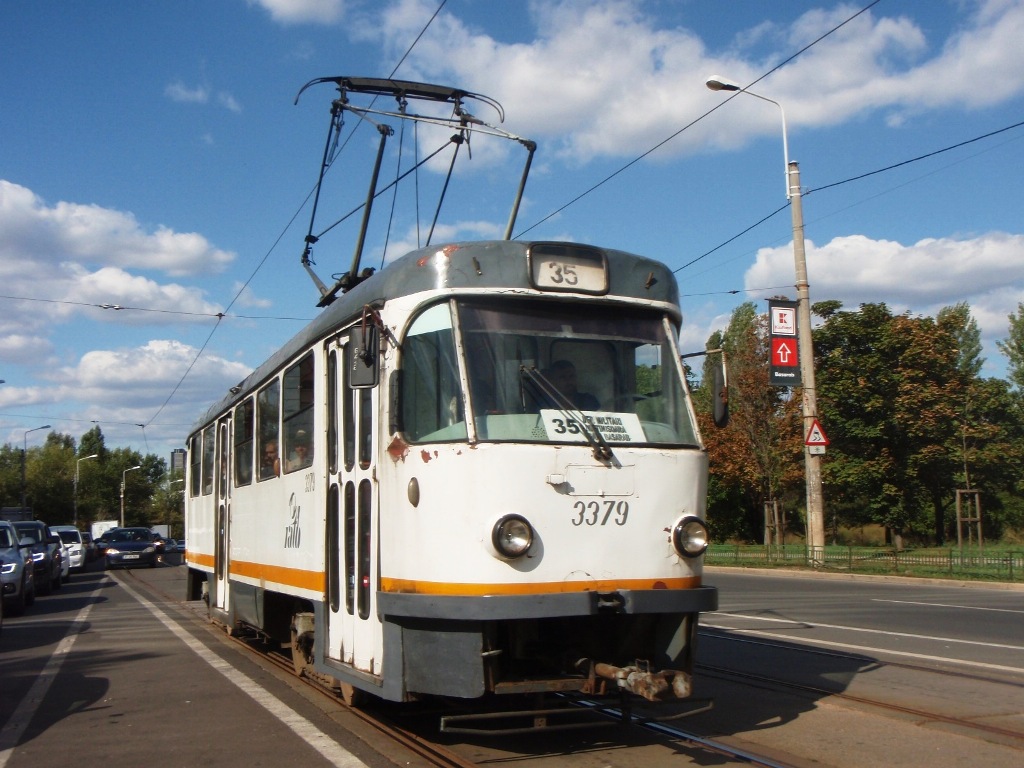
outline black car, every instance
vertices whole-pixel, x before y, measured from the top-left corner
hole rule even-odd
[[[105,560],[107,568],[144,566],[155,567],[158,561],[158,553],[150,529],[141,527],[118,528],[104,534],[107,544],[105,551]]]
[[[46,595],[62,586],[62,575],[63,546],[60,537],[50,531],[49,527],[41,521],[15,521],[14,525],[21,540],[29,539],[34,568],[34,578],[37,592]]]

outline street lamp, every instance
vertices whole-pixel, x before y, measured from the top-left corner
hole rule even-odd
[[[91,459],[98,458],[98,453],[76,459],[76,467],[74,479],[73,496],[73,523],[77,528],[77,495],[79,480],[80,462]]]
[[[141,464],[122,471],[122,482],[120,488],[120,526],[124,528],[125,522],[125,504],[124,500],[125,494],[125,482],[127,473],[132,471],[141,469]]]
[[[32,432],[45,429],[49,429],[51,425],[45,425],[28,430],[24,433],[23,448],[21,459],[21,508],[23,514],[27,507],[26,484],[26,467],[27,445],[27,435]]]
[[[801,373],[803,433],[809,435],[817,417],[815,372],[810,312],[809,287],[807,274],[800,180],[798,163],[789,161],[787,130],[784,109],[780,103],[744,88],[719,76],[711,76],[705,84],[712,91],[732,91],[744,93],[776,105],[781,113],[785,170],[786,195],[791,207],[797,297],[798,342]],[[817,563],[825,545],[824,522],[824,506],[820,455],[810,453],[810,446],[804,445],[807,518],[807,546],[810,559]]]

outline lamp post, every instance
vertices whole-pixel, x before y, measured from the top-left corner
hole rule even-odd
[[[76,528],[77,526],[77,494],[79,482],[80,462],[91,459],[98,458],[98,453],[87,456],[76,459],[76,467],[74,479],[73,496],[73,522]]]
[[[122,471],[122,482],[120,488],[120,526],[123,528],[125,524],[125,504],[124,500],[125,494],[125,482],[127,473],[132,471],[141,469],[141,464]]]
[[[28,430],[24,433],[23,444],[23,449],[21,457],[21,508],[23,513],[27,506],[26,475],[27,438],[27,435],[32,432],[44,429],[49,429],[51,425],[45,425]]]
[[[798,341],[801,376],[803,435],[809,435],[817,415],[815,373],[810,311],[809,288],[807,274],[799,167],[798,163],[789,161],[787,130],[784,109],[779,102],[742,88],[737,84],[718,76],[713,76],[705,82],[709,90],[741,92],[776,105],[781,113],[785,172],[786,195],[791,207],[794,257],[796,274]],[[811,453],[809,445],[804,447],[807,518],[807,547],[810,560],[817,564],[825,543],[824,526],[824,503],[822,485],[820,455]]]

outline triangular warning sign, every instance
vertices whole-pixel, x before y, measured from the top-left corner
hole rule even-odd
[[[826,446],[830,444],[819,421],[815,418],[805,439],[806,446]]]

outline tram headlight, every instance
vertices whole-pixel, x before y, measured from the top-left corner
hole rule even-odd
[[[496,522],[492,530],[491,540],[496,552],[503,557],[511,559],[517,558],[526,554],[533,544],[534,534],[532,527],[525,518],[517,514],[510,514],[503,517]]]
[[[674,527],[672,533],[672,544],[677,553],[681,556],[689,558],[694,558],[703,554],[707,548],[709,543],[708,531],[706,525],[701,519],[691,516],[685,516]]]

